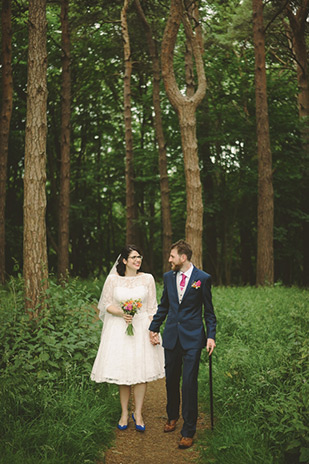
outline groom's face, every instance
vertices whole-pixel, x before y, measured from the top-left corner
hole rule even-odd
[[[184,255],[179,255],[177,249],[178,248],[173,248],[170,253],[169,260],[169,262],[173,271],[177,272],[182,269],[183,264],[186,259],[186,256]]]

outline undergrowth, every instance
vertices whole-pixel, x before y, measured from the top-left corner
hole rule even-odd
[[[91,382],[89,376],[98,346],[101,328],[101,324],[96,317],[93,292],[78,280],[71,281],[65,287],[61,287],[50,281],[47,293],[47,308],[41,311],[39,320],[30,320],[24,310],[22,284],[22,280],[12,280],[8,292],[1,291],[0,320],[1,379],[0,390],[0,464],[7,464],[66,464],[93,463],[111,441],[119,411],[119,404],[116,387],[110,385]]]
[[[111,444],[120,409],[117,388],[112,385],[92,383],[89,377],[99,344],[101,324],[96,315],[95,308],[103,283],[96,281],[86,283],[79,280],[72,280],[62,288],[50,280],[47,295],[48,306],[42,312],[38,321],[31,321],[24,310],[22,279],[12,279],[8,288],[0,288],[0,464],[85,464],[103,460],[102,452]],[[213,355],[213,381],[215,424],[214,431],[206,430],[199,438],[201,463],[234,464],[295,464],[309,462],[308,389],[309,350],[308,333],[308,292],[300,289],[279,287],[258,289],[249,288],[213,288],[215,310],[218,320],[217,347]],[[199,391],[200,407],[209,413],[209,387],[207,355],[204,349],[199,378]],[[158,299],[163,286],[158,285]]]
[[[215,426],[213,432],[208,431],[203,438],[202,462],[213,462],[221,464],[293,464],[309,462],[309,435],[308,412],[309,387],[308,376],[309,368],[308,313],[308,291],[295,288],[218,288],[214,290],[214,302],[218,321],[217,346],[213,356],[213,383]],[[203,407],[209,411],[208,366],[206,353],[199,377],[200,399]]]

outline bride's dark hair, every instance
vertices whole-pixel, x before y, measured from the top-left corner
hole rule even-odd
[[[138,252],[141,256],[141,253],[137,246],[133,245],[126,245],[121,251],[116,267],[117,273],[121,276],[125,276],[126,265],[123,263],[123,259],[128,260],[128,258],[131,252],[134,251]],[[140,270],[136,271],[139,272],[140,272]]]

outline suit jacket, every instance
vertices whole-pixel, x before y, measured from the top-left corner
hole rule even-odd
[[[163,334],[163,347],[167,349],[174,349],[178,338],[183,349],[200,349],[206,346],[206,336],[203,321],[203,305],[204,307],[204,318],[207,330],[207,338],[215,339],[216,327],[216,318],[212,304],[211,287],[211,276],[205,272],[199,269],[194,266],[191,276],[182,299],[181,303],[179,303],[176,279],[176,272],[171,271],[164,274],[164,288],[161,300],[157,312],[154,316],[149,328],[152,332],[159,332],[161,325],[167,316],[165,327]],[[195,282],[196,287],[192,286]]]

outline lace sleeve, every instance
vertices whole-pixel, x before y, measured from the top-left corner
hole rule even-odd
[[[149,273],[148,293],[148,305],[147,310],[148,314],[152,316],[157,312],[157,308],[158,304],[157,305],[156,290],[155,281],[152,275],[150,274]]]
[[[109,275],[105,281],[101,294],[98,305],[98,309],[100,310],[99,317],[104,323],[104,319],[106,312],[107,307],[111,305],[113,301],[113,275]]]

